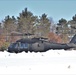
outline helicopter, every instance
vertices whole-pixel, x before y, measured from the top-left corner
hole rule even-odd
[[[55,50],[59,50],[64,49],[65,50],[73,48],[76,48],[76,33],[69,43],[63,43],[65,44],[61,43],[55,43],[48,41],[48,38],[42,38],[44,37],[37,38],[33,37],[35,38],[25,38],[18,40],[15,42],[11,44],[10,45],[8,48],[8,52],[13,53],[19,53],[25,51],[26,52],[30,51],[31,52],[45,52],[52,49]],[[32,35],[30,34],[25,34],[28,35]]]

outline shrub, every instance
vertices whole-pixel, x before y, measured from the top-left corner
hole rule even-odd
[[[10,43],[8,42],[4,42],[2,46],[0,47],[0,51],[8,50],[7,49]]]
[[[51,31],[48,35],[48,37],[49,41],[53,42],[62,43],[62,41],[61,37],[52,32]]]

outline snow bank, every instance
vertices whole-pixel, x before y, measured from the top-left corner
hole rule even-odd
[[[60,75],[65,74],[69,74],[71,75],[76,74],[76,51],[74,50],[69,51],[59,50],[48,50],[50,51],[39,53],[41,52],[35,53],[34,52],[30,53],[31,52],[26,53],[24,52],[16,54],[14,53],[9,53],[5,51],[6,52],[0,52],[0,74],[22,74],[20,75],[25,74],[55,74],[59,75],[58,74]]]

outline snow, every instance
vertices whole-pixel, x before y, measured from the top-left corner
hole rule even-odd
[[[75,75],[76,73],[76,51],[74,50],[69,51],[59,50],[48,50],[50,51],[39,53],[41,52],[33,53],[35,52],[29,53],[31,52],[26,53],[24,52],[16,54],[14,53],[9,53],[5,51],[6,52],[0,52],[0,74],[9,74],[7,75],[14,74],[20,74],[18,75],[22,74],[20,75],[25,74],[31,74],[29,75],[34,74],[34,75],[39,74],[44,74],[49,75],[47,74],[54,75],[64,75],[62,74],[67,75],[65,74],[70,75]]]

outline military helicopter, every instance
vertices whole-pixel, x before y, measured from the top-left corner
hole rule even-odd
[[[33,52],[45,52],[51,49],[56,50],[54,49],[62,50],[60,49],[68,50],[66,49],[76,48],[76,34],[75,34],[71,41],[68,43],[63,44],[61,43],[53,43],[47,40],[49,39],[41,37],[39,38],[34,38],[36,37],[32,38],[25,38],[18,40],[14,43],[11,44],[8,48],[8,52],[14,53],[12,52],[16,53],[23,52],[23,51],[28,52],[28,51]],[[32,35],[30,34],[25,34],[28,35]]]

